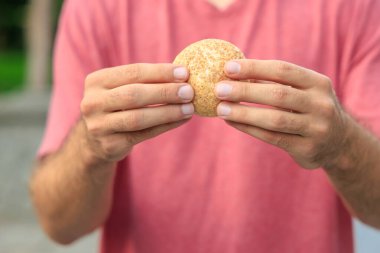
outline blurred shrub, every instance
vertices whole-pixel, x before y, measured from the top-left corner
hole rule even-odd
[[[7,50],[9,51],[0,52],[0,93],[9,91],[20,90],[23,86],[23,82],[26,68],[25,65],[26,65],[25,52],[20,50],[11,50],[13,51]]]
[[[0,92],[18,89],[21,88],[23,82],[25,69],[25,57],[23,37],[24,17],[25,17],[27,0],[11,0],[7,1],[1,0],[0,3]]]

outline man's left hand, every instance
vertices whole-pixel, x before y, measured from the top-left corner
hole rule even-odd
[[[228,62],[225,67],[226,76],[237,81],[223,81],[217,84],[215,91],[218,98],[223,101],[217,107],[218,116],[225,119],[227,123],[235,128],[252,136],[279,147],[287,151],[300,166],[310,169],[324,166],[332,162],[343,148],[347,132],[348,116],[342,109],[337,99],[333,89],[331,80],[327,77],[314,71],[284,61],[270,60],[258,60],[248,59]],[[264,105],[265,107],[248,104],[242,104],[238,102],[245,102]]]

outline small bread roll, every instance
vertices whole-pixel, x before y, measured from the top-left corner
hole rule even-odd
[[[193,101],[196,113],[201,116],[212,117],[217,115],[216,110],[217,106],[220,101],[216,97],[214,92],[215,84],[223,80],[230,80],[224,73],[224,66],[227,61],[235,59],[245,59],[244,54],[234,45],[226,41],[217,39],[206,39],[193,43],[187,47],[178,54],[173,63],[186,66],[189,70],[190,74],[188,82],[193,88],[195,93]]]

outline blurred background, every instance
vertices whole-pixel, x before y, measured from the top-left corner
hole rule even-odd
[[[43,133],[45,119],[49,101],[51,82],[51,53],[58,16],[63,0],[0,0],[0,253],[22,253],[26,252],[55,253],[97,252],[98,246],[98,231],[71,246],[58,246],[51,242],[43,233],[37,224],[29,198],[27,185],[36,151]],[[358,253],[380,253],[380,233],[355,221],[355,245]]]
[[[33,209],[29,200],[27,184],[31,173],[34,157],[44,130],[44,124],[49,101],[51,82],[51,50],[62,0],[0,0],[0,253],[72,253],[97,252],[98,246],[98,231],[71,246],[67,247],[57,246],[48,239],[40,229],[34,216]]]

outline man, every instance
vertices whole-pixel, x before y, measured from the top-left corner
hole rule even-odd
[[[55,51],[54,74],[54,89],[45,138],[39,152],[39,162],[31,183],[32,196],[41,224],[53,240],[66,245],[99,227],[103,227],[101,252],[353,252],[350,214],[375,227],[380,227],[380,141],[380,112],[378,108],[380,95],[380,28],[377,15],[380,11],[380,1],[368,0],[246,1],[236,0],[222,10],[203,0],[182,1],[166,0],[159,1],[147,0],[79,1],[67,0],[63,10]],[[221,100],[217,118],[203,118],[193,115],[193,91],[186,83],[189,74],[184,67],[169,64],[184,47],[195,41],[211,37],[224,39],[237,45],[245,53],[247,60],[228,62],[225,67],[226,74],[235,80],[218,84],[214,92]]]

